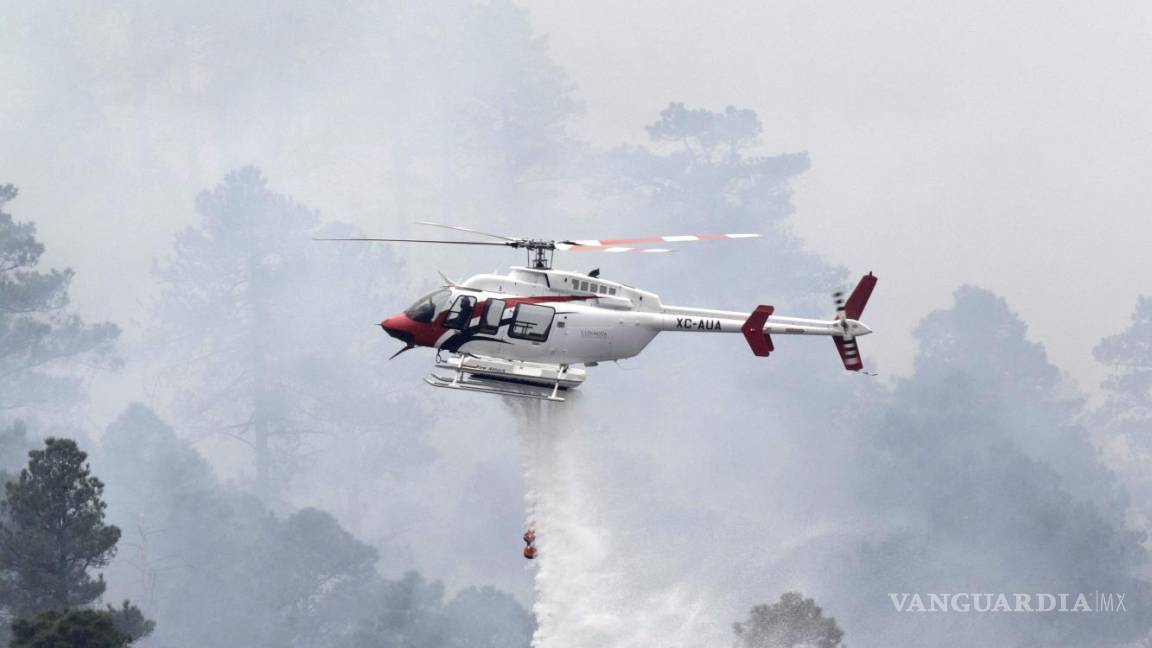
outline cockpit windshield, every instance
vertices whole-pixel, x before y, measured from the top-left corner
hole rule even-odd
[[[440,289],[422,297],[410,307],[403,312],[410,319],[416,322],[423,323],[431,323],[436,314],[443,310],[447,305],[452,292],[447,289]]]

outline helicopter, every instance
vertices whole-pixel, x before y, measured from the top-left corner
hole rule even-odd
[[[418,222],[493,240],[454,240],[357,237],[319,238],[315,240],[495,246],[526,250],[527,265],[511,267],[507,274],[477,274],[458,284],[443,277],[445,285],[419,298],[409,308],[378,323],[382,330],[405,345],[388,359],[420,346],[436,350],[435,368],[424,380],[433,387],[562,402],[564,393],[585,383],[588,367],[637,356],[661,332],[742,334],[754,355],[767,358],[774,350],[772,335],[814,335],[831,337],[846,371],[860,372],[865,368],[855,339],[873,332],[859,320],[878,279],[869,271],[845,300],[841,292],[834,293],[835,313],[831,319],[811,319],[777,316],[772,305],[759,305],[749,312],[665,305],[656,293],[602,278],[598,269],[585,273],[553,269],[554,252],[665,253],[673,249],[646,247],[651,244],[752,239],[759,233],[667,236],[601,240],[556,240],[510,237],[442,223]]]

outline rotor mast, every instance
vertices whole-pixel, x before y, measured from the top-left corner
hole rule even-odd
[[[527,239],[519,241],[515,241],[507,243],[510,247],[517,248],[524,248],[527,252],[528,263],[533,269],[548,270],[552,268],[552,263],[556,246],[556,242],[551,240],[535,239]]]

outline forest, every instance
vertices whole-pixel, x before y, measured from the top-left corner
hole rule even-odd
[[[199,647],[668,646],[1140,646],[1152,643],[1150,416],[1152,405],[1152,296],[1136,300],[1128,328],[1102,332],[1093,355],[1109,374],[1095,400],[1072,384],[1007,300],[988,287],[960,285],[946,308],[913,314],[915,361],[907,376],[844,375],[831,345],[801,338],[763,362],[731,339],[654,343],[641,358],[595,369],[581,393],[548,414],[546,430],[531,430],[518,405],[496,397],[433,393],[420,382],[432,359],[414,351],[387,362],[397,344],[373,325],[441,282],[521,262],[518,256],[323,244],[313,237],[411,234],[417,219],[475,226],[516,235],[563,237],[736,230],[763,234],[755,244],[695,248],[656,258],[603,261],[603,275],[667,295],[668,301],[745,310],[768,298],[782,311],[826,315],[834,292],[873,268],[882,279],[869,309],[901,308],[884,300],[884,257],[872,268],[849,268],[814,253],[796,231],[795,185],[816,161],[805,151],[775,151],[756,106],[696,106],[680,101],[675,88],[631,141],[608,147],[581,140],[570,127],[584,109],[576,88],[522,8],[510,2],[351,2],[328,5],[260,0],[233,14],[207,3],[19,6],[1,28],[12,95],[3,108],[27,128],[6,127],[0,182],[0,603],[0,646],[55,646],[87,636],[94,646]],[[893,610],[892,592],[1120,592],[1127,596],[1124,614],[910,615]],[[553,554],[528,565],[519,554],[533,434],[547,435]]]

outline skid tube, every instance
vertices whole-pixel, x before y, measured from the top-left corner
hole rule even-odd
[[[554,402],[564,402],[566,399],[558,395],[561,389],[568,390],[561,384],[566,367],[562,369],[558,378],[550,385],[505,378],[470,372],[460,365],[455,372],[454,376],[450,378],[434,373],[429,374],[425,379],[426,383],[434,387],[453,389],[498,395],[546,400]]]

